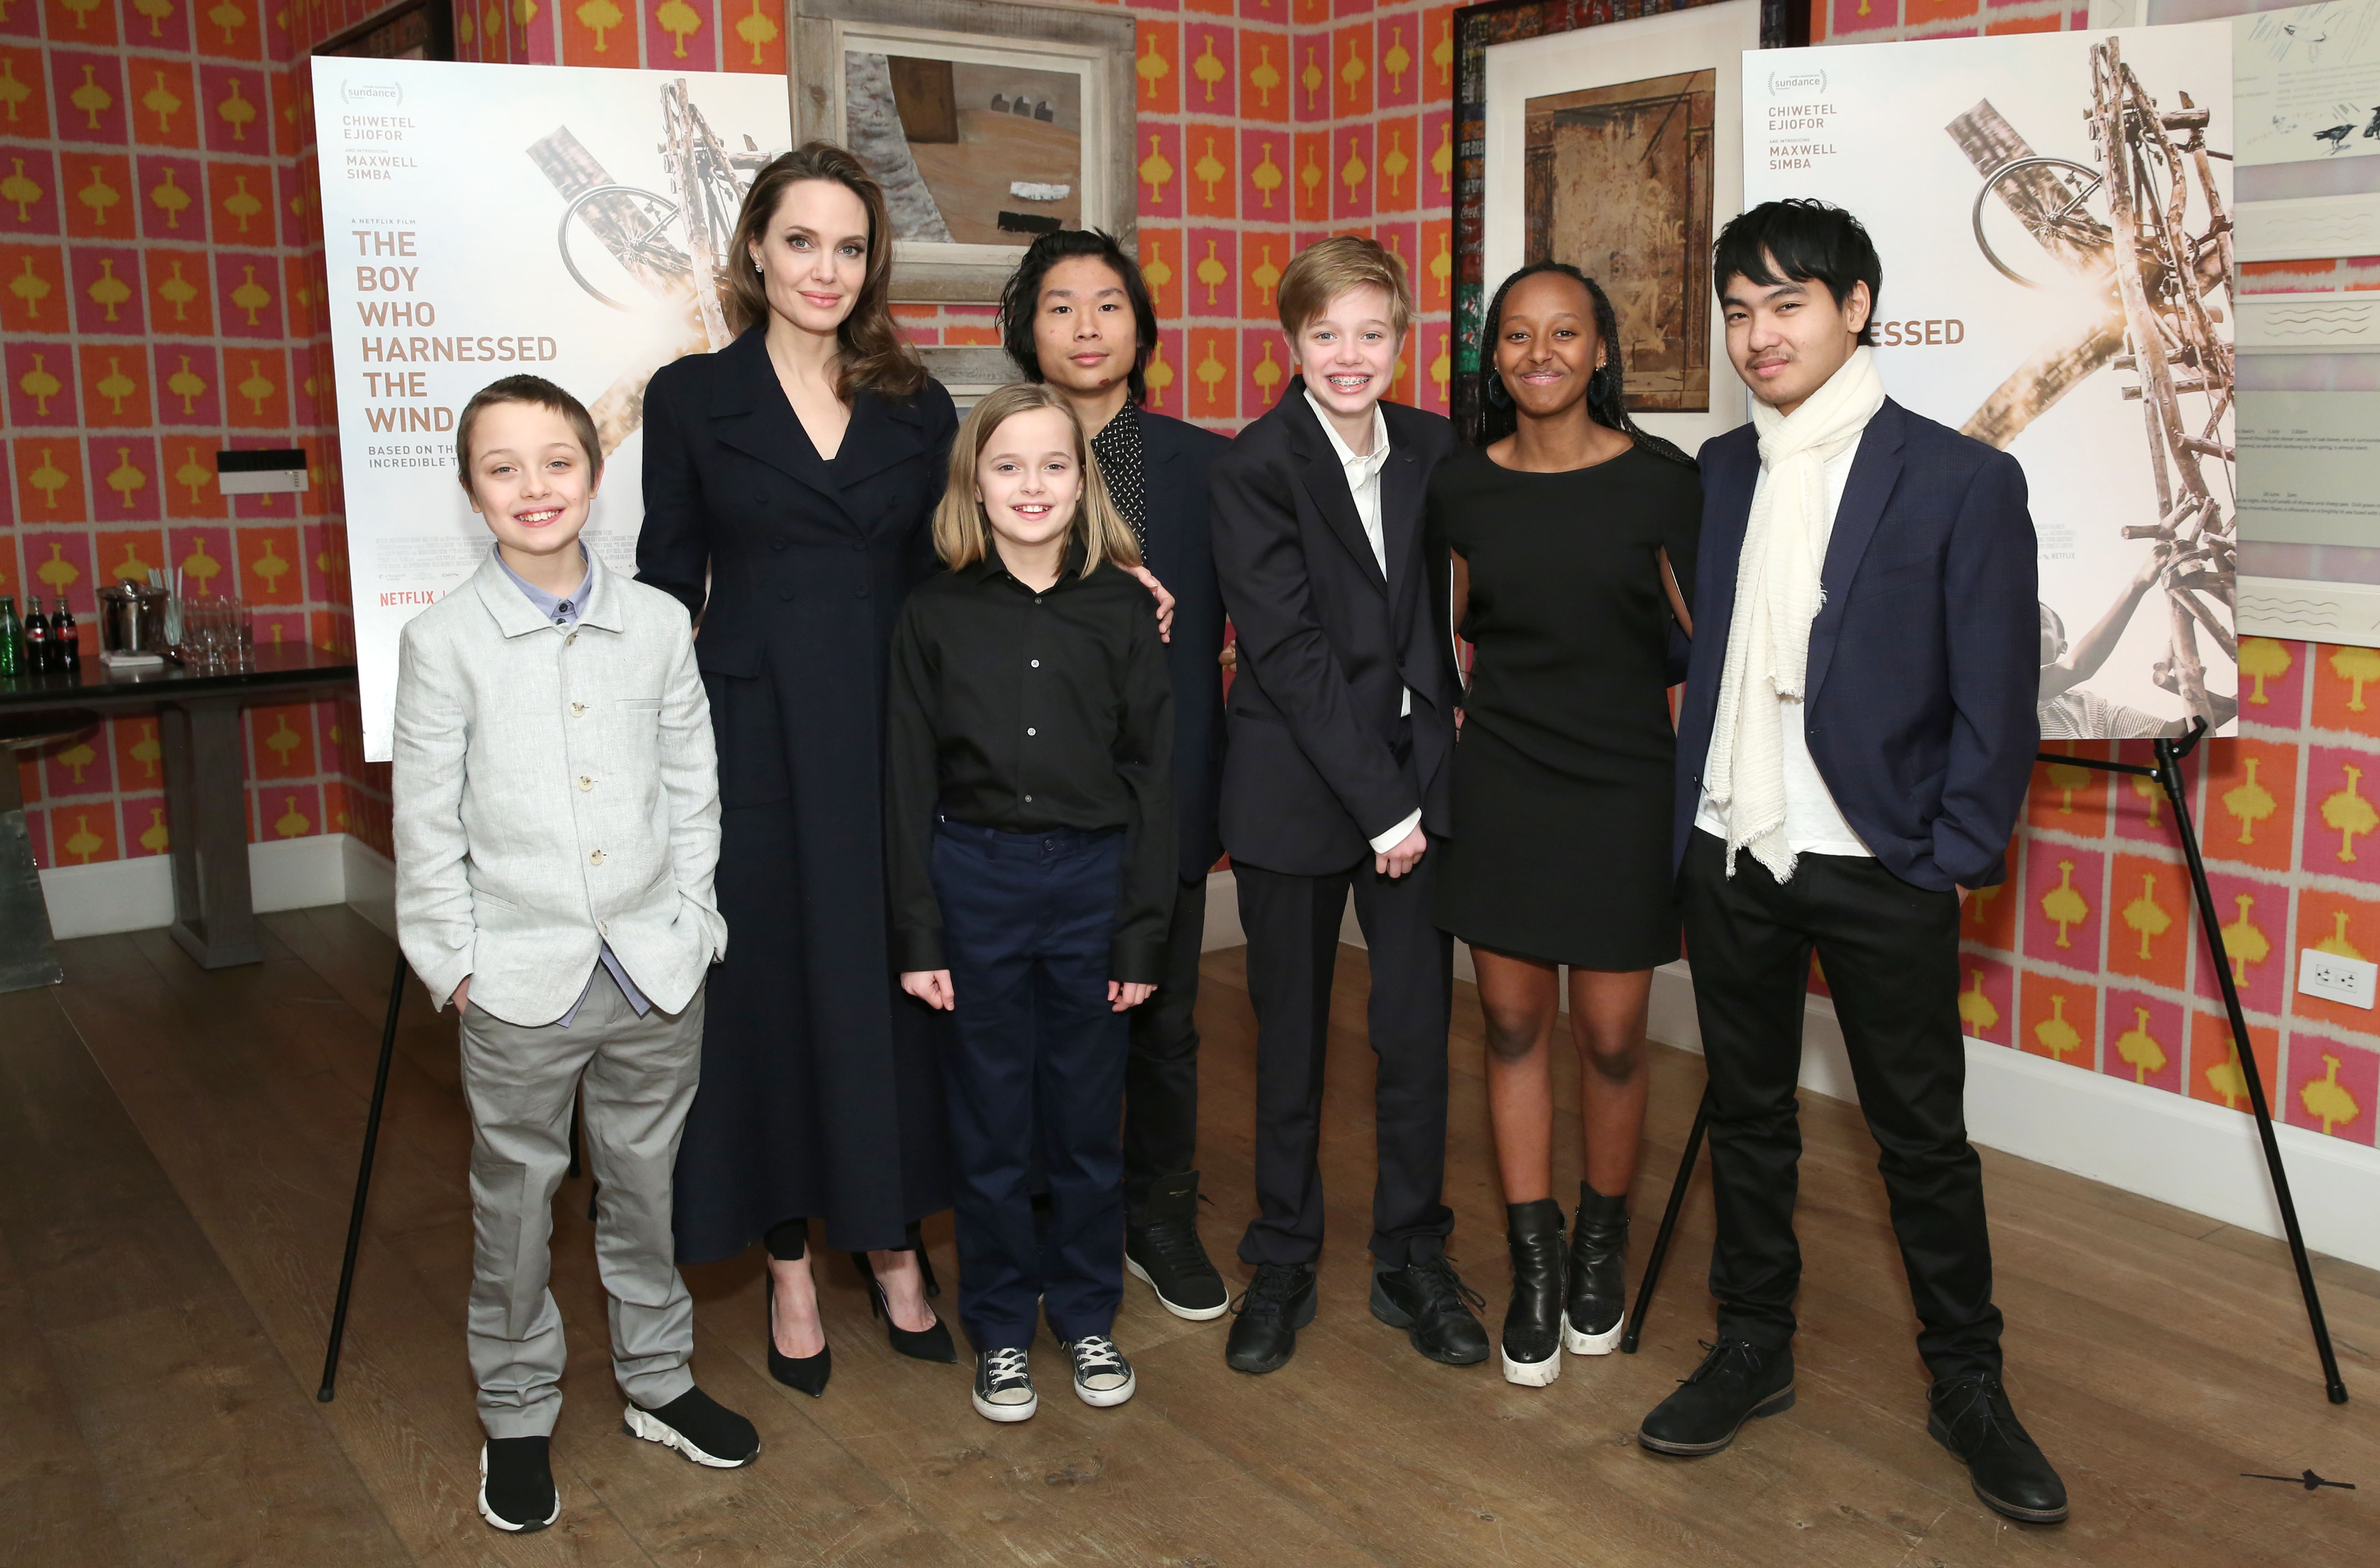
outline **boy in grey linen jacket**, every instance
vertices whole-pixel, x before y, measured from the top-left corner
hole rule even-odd
[[[480,1510],[500,1530],[539,1530],[559,1516],[546,1445],[560,1409],[565,1335],[548,1285],[552,1200],[568,1165],[571,1106],[583,1082],[585,1146],[599,1187],[597,1248],[628,1430],[709,1465],[740,1465],[758,1453],[755,1429],[694,1386],[690,1301],[674,1261],[671,1179],[685,1117],[698,1081],[704,983],[727,937],[712,894],[721,822],[713,735],[686,609],[671,597],[613,573],[577,541],[601,476],[600,445],[583,405],[550,381],[516,376],[480,392],[456,421],[461,479],[498,542],[471,578],[407,624],[401,639],[393,771],[397,918],[404,953],[441,1008],[453,998],[461,1016],[462,1081],[474,1126],[471,1180],[476,1241],[467,1333],[484,1429]]]

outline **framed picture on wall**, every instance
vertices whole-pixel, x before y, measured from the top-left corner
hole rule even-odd
[[[1509,0],[1456,13],[1458,156],[1455,200],[1455,417],[1463,423],[1475,410],[1484,309],[1500,281],[1524,265],[1548,259],[1572,263],[1604,286],[1619,321],[1630,412],[1646,428],[1689,449],[1742,420],[1742,391],[1724,368],[1723,333],[1713,308],[1707,259],[1715,229],[1742,208],[1741,54],[1762,46],[1765,30],[1785,42],[1787,6],[1767,0],[1713,0],[1660,9],[1565,0]]]

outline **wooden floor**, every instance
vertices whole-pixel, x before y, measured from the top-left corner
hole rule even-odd
[[[474,1513],[478,1427],[462,1345],[470,1232],[453,1025],[409,995],[338,1400],[313,1399],[394,949],[354,914],[336,909],[268,916],[263,965],[205,974],[158,933],[66,943],[67,985],[0,997],[0,1562],[53,1565],[647,1563],[1613,1564],[2374,1564],[2380,1549],[2380,1281],[2327,1261],[2321,1272],[2353,1404],[2325,1404],[2284,1255],[2266,1240],[2022,1162],[1987,1155],[2012,1392],[2073,1491],[2072,1523],[2044,1531],[1998,1523],[1923,1431],[1923,1375],[1866,1136],[1847,1106],[1809,1104],[1800,1228],[1807,1260],[1797,1408],[1699,1462],[1647,1456],[1629,1434],[1695,1359],[1711,1218],[1701,1180],[1642,1356],[1570,1360],[1548,1390],[1425,1362],[1363,1307],[1370,1144],[1361,952],[1343,947],[1326,1148],[1332,1232],[1319,1316],[1287,1370],[1258,1381],[1224,1368],[1224,1324],[1173,1321],[1133,1281],[1116,1334],[1140,1370],[1135,1402],[1095,1412],[1054,1391],[1029,1424],[996,1428],[971,1414],[965,1372],[892,1357],[846,1266],[829,1269],[834,1382],[815,1403],[766,1379],[758,1260],[693,1271],[701,1383],[759,1424],[765,1451],[748,1470],[710,1473],[622,1434],[579,1181],[559,1201],[556,1280],[574,1352],[554,1452],[565,1514],[546,1534],[504,1538]],[[1201,1008],[1208,1247],[1226,1261],[1249,1209],[1251,1028],[1240,953],[1209,954]],[[1482,1106],[1475,1005],[1459,996],[1449,1198],[1459,1217],[1452,1249],[1500,1319],[1508,1283]],[[1659,1050],[1637,1235],[1649,1239],[1700,1084],[1698,1059]],[[2307,1490],[2239,1474],[2312,1468],[2362,1489]],[[929,1233],[945,1279],[953,1272],[946,1219]],[[1558,1170],[1577,1171],[1575,1119],[1566,1122]]]

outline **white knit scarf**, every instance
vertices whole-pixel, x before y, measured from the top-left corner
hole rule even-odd
[[[1886,399],[1870,350],[1860,346],[1841,368],[1790,416],[1755,399],[1752,408],[1762,467],[1739,561],[1735,597],[1705,785],[1727,822],[1727,869],[1734,875],[1736,851],[1747,849],[1780,883],[1791,879],[1796,861],[1785,836],[1784,724],[1802,724],[1811,623],[1823,603],[1822,575],[1827,540],[1832,531],[1825,464],[1854,443]]]

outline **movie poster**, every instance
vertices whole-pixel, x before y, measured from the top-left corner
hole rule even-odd
[[[717,294],[722,253],[754,172],[789,145],[791,110],[783,79],[760,76],[316,57],[313,73],[336,394],[367,759],[388,760],[398,636],[404,622],[475,572],[492,541],[456,481],[454,416],[478,389],[507,374],[532,373],[560,383],[589,405],[607,453],[602,482],[584,539],[611,567],[631,573],[641,515],[640,422],[644,385],[660,365],[730,340]]]
[[[2011,452],[2024,464],[2040,552],[2044,739],[2139,738],[2179,730],[2194,715],[2229,734],[2238,713],[2234,605],[2236,525],[2231,271],[2232,27],[2228,20],[2159,28],[1757,52],[1744,56],[1744,203],[1811,196],[1849,208],[1870,228],[1884,262],[1875,335],[1887,392],[1905,406]]]

